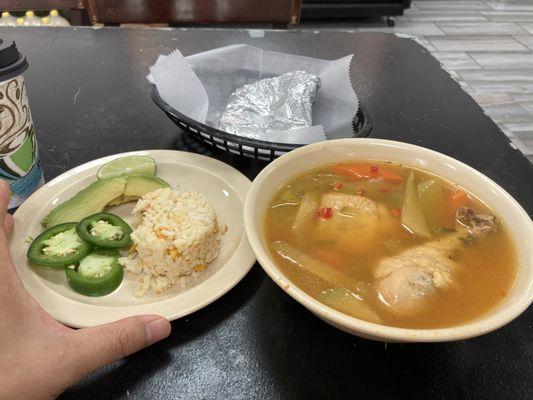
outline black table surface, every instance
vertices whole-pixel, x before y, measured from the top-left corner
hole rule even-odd
[[[480,170],[508,190],[532,216],[533,212],[533,168],[527,159],[509,145],[508,139],[426,50],[412,40],[385,34],[356,34],[336,32],[249,32],[242,30],[145,30],[110,28],[94,29],[2,28],[0,38],[13,38],[31,62],[26,79],[45,175],[48,180],[77,165],[101,156],[138,149],[181,149],[200,152],[229,163],[252,179],[266,164],[192,145],[151,101],[146,74],[158,56],[177,48],[187,55],[225,45],[245,43],[268,49],[328,59],[355,54],[351,69],[353,85],[374,119],[373,136],[413,143],[448,154]],[[436,344],[386,344],[357,338],[334,329],[311,314],[277,287],[257,264],[235,288],[212,305],[172,323],[173,331],[168,339],[97,372],[63,394],[60,399],[316,399],[334,398],[487,399],[533,399],[533,310],[529,309],[521,317],[494,333],[466,341]]]

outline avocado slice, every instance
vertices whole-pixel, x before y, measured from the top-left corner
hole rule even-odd
[[[147,193],[161,188],[170,187],[168,183],[160,178],[152,176],[138,175],[129,175],[95,181],[68,200],[54,208],[41,222],[44,227],[51,227],[66,222],[78,222],[82,219],[93,214],[103,211],[106,206],[119,205],[131,201],[136,200]]]
[[[121,195],[116,198],[109,203],[108,202],[108,206],[114,206],[119,205],[132,201],[138,200],[140,198],[136,196],[127,196]]]
[[[129,175],[127,179],[126,187],[124,192],[124,196],[134,196],[141,197],[145,194],[161,188],[167,188],[171,186],[168,183],[162,179],[154,176],[138,175]]]
[[[44,227],[51,227],[66,222],[78,222],[82,219],[93,214],[103,211],[106,206],[112,201],[124,193],[126,186],[126,177],[117,177],[95,181],[68,200],[54,208],[41,222]]]
[[[125,190],[123,194],[110,202],[109,206],[122,204],[131,201],[137,200],[145,194],[158,189],[170,187],[168,183],[162,179],[154,176],[140,175],[130,175],[126,177],[127,180]]]

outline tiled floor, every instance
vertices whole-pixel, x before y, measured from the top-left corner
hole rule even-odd
[[[388,28],[383,20],[313,24],[316,29],[354,29],[358,31],[381,32],[392,32],[417,36],[419,40],[442,64],[450,73],[477,102],[521,151],[533,162],[533,0],[414,0],[410,10],[406,11],[405,16],[396,18],[396,27]],[[304,28],[309,24],[304,23],[298,28]]]

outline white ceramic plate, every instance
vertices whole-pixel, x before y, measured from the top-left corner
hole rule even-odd
[[[109,322],[128,316],[142,314],[157,314],[172,320],[185,316],[213,302],[237,284],[246,274],[254,263],[255,258],[244,233],[242,210],[245,197],[251,182],[237,170],[215,159],[191,153],[166,150],[153,150],[119,154],[95,160],[68,171],[46,184],[31,196],[14,214],[15,226],[10,245],[14,263],[24,285],[39,304],[58,321],[73,327],[87,327]],[[64,272],[30,265],[26,260],[27,237],[35,237],[43,230],[39,222],[56,205],[66,200],[95,180],[98,169],[107,162],[126,155],[146,155],[155,159],[158,167],[157,175],[170,183],[172,187],[188,188],[204,193],[216,211],[221,226],[227,225],[228,229],[222,240],[220,255],[199,278],[185,288],[174,287],[159,295],[149,293],[140,299],[133,295],[136,284],[136,274],[125,272],[124,280],[118,289],[109,295],[101,297],[87,297],[74,292],[67,284]],[[110,212],[116,213],[128,221],[135,202],[131,202],[117,207],[108,208]]]

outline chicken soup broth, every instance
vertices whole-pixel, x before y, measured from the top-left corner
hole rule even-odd
[[[517,275],[517,259],[514,246],[502,222],[484,203],[468,192],[441,178],[420,170],[384,162],[344,162],[315,169],[293,179],[278,190],[269,204],[264,217],[264,232],[271,254],[285,275],[302,290],[326,305],[354,317],[386,325],[407,328],[437,328],[454,326],[479,317],[497,305],[511,290]]]

